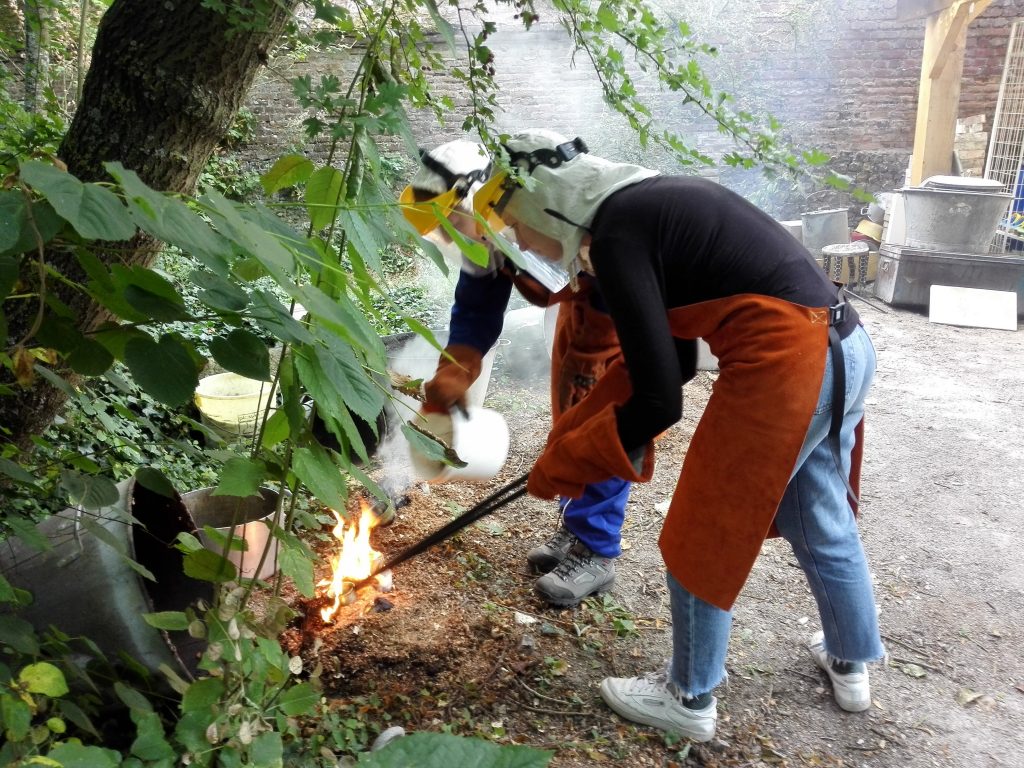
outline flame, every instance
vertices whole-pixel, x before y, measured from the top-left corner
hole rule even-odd
[[[332,576],[330,581],[321,581],[320,585],[329,585],[326,593],[328,598],[333,598],[333,606],[321,610],[322,620],[329,622],[341,605],[345,582],[357,582],[369,576],[377,562],[381,557],[381,553],[372,548],[369,540],[370,532],[376,525],[378,521],[371,507],[362,499],[360,503],[361,511],[359,520],[351,525],[347,525],[344,519],[335,511],[331,510],[338,522],[331,532],[340,543],[337,554],[331,557]]]

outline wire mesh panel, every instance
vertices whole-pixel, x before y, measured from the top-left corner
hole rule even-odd
[[[1024,21],[1016,21],[1012,27],[996,109],[984,177],[1002,182],[1004,191],[1012,193],[1013,197],[1007,216],[999,225],[992,249],[1000,252],[1011,251],[1024,251]]]

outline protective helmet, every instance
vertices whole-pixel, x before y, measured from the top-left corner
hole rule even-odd
[[[508,226],[502,216],[506,215],[545,235],[559,240],[562,245],[561,265],[572,275],[571,263],[577,256],[582,239],[602,202],[615,191],[659,174],[654,170],[632,165],[612,162],[589,154],[586,144],[579,138],[570,140],[560,134],[543,129],[531,129],[511,137],[504,145],[512,165],[517,167],[521,175],[531,177],[535,183],[527,190],[505,172],[496,173],[474,196],[474,209],[497,231]]]
[[[461,207],[471,213],[472,196],[489,175],[491,166],[490,158],[483,146],[477,143],[460,139],[443,144],[428,152],[420,149],[421,166],[409,185],[401,193],[399,201],[406,219],[422,234],[427,234],[438,226],[438,216],[447,216],[454,210]]]

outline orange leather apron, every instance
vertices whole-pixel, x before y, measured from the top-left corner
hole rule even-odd
[[[552,353],[551,397],[553,421],[586,396],[611,364],[623,356],[612,317],[592,307],[587,291],[578,293],[554,294],[559,303],[559,310]]]
[[[692,594],[725,610],[730,609],[750,573],[786,489],[819,398],[828,347],[828,310],[804,307],[771,297],[745,294],[669,310],[668,317],[674,337],[704,339],[718,359],[720,374],[687,451],[683,467],[658,543],[669,572]]]

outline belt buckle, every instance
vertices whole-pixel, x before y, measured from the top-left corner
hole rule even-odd
[[[844,301],[832,306],[828,308],[829,316],[829,326],[836,326],[842,324],[845,319],[847,303]]]

